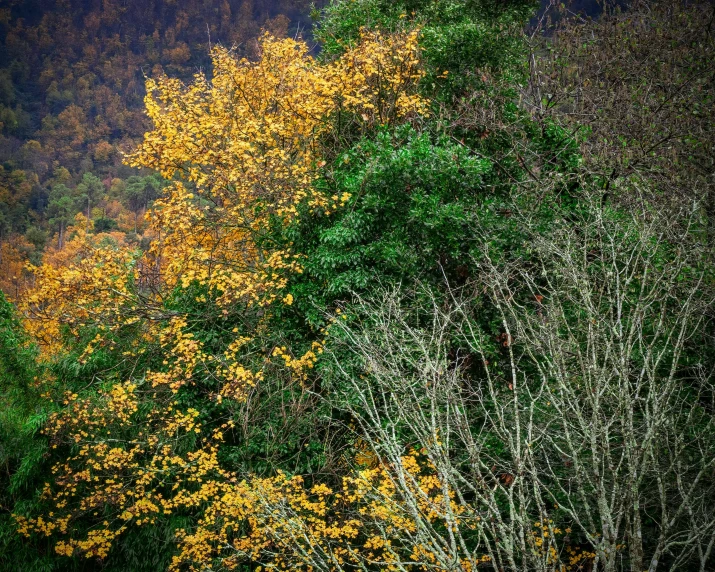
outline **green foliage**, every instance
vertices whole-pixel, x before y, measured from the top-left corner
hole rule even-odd
[[[30,345],[14,312],[14,308],[0,292],[0,377],[3,381],[2,387],[4,399],[14,399],[22,397],[19,401],[23,404],[23,410],[30,408],[34,394],[33,381],[37,373],[37,367],[35,362],[37,355],[36,347]]]
[[[341,52],[346,44],[355,43],[361,28],[375,28],[391,31],[404,27],[406,21],[421,28],[422,34],[421,40],[427,71],[423,84],[425,91],[447,102],[455,95],[481,84],[481,75],[486,72],[507,76],[523,72],[525,47],[520,31],[539,3],[531,0],[444,0],[436,2],[429,0],[402,0],[394,2],[383,0],[341,0],[328,4],[316,29],[316,36],[321,42],[325,54],[329,57]],[[437,79],[447,71],[447,79]]]
[[[57,227],[61,229],[65,228],[73,219],[76,210],[74,202],[72,198],[70,189],[66,185],[60,183],[53,186],[52,190],[49,197],[49,202],[47,212],[49,224],[53,227]]]
[[[442,270],[451,275],[459,272],[469,248],[467,226],[471,211],[485,198],[484,178],[493,168],[490,161],[471,155],[466,147],[451,141],[445,136],[431,136],[407,126],[395,132],[381,131],[373,141],[365,139],[338,158],[324,181],[335,194],[350,193],[350,202],[336,215],[316,226],[300,229],[301,234],[289,237],[301,251],[306,253],[306,274],[322,292],[332,297],[344,297],[352,291],[360,291],[380,281],[412,281],[419,276],[429,276],[439,282]]]
[[[16,509],[17,504],[32,504],[36,491],[41,485],[41,479],[46,467],[47,442],[37,434],[45,419],[37,380],[41,370],[36,363],[37,351],[26,337],[11,305],[0,291],[0,549],[0,566],[4,569],[50,570],[52,565],[50,560],[37,556],[33,546],[27,547],[16,535],[10,512]]]

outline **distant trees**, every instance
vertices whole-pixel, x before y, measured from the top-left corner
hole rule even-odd
[[[264,25],[276,35],[287,35],[290,21],[296,29],[307,16],[308,3],[295,1],[257,2],[250,0],[217,0],[207,3],[195,1],[178,4],[161,0],[124,3],[103,3],[100,9],[79,0],[45,2],[40,10],[30,2],[17,2],[7,8],[0,32],[0,42],[6,55],[0,70],[0,131],[3,137],[36,138],[54,154],[53,158],[77,171],[83,158],[91,154],[100,168],[115,167],[113,151],[123,138],[138,140],[147,126],[141,112],[143,90],[142,69],[158,65],[188,80],[196,68],[208,64],[209,37],[214,44],[236,45],[245,51]],[[2,150],[1,161],[12,158]]]
[[[564,13],[547,38],[534,46],[537,50],[531,60],[532,110],[541,116],[553,114],[581,135],[584,158],[601,177],[603,188],[611,189],[618,181],[636,176],[648,178],[650,198],[669,203],[676,211],[686,202],[693,204],[709,222],[707,229],[708,241],[715,239],[715,130],[712,119],[715,115],[715,8],[711,2],[697,0],[681,2],[636,0],[623,10],[614,2],[605,2],[605,12],[595,21]],[[621,194],[618,200],[635,200]]]

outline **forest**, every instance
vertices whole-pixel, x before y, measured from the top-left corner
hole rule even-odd
[[[715,568],[715,2],[705,0],[125,0],[0,0],[0,570],[36,572],[266,571],[710,572]]]

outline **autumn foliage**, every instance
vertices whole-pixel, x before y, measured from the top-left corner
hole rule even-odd
[[[183,408],[179,399],[181,387],[198,384],[199,372],[221,382],[211,399],[245,400],[246,391],[263,379],[265,364],[255,368],[243,360],[247,349],[262,351],[265,363],[276,361],[298,376],[312,366],[322,345],[317,340],[303,356],[291,357],[285,348],[271,348],[235,329],[220,351],[209,352],[190,332],[186,318],[166,310],[163,301],[176,289],[201,290],[200,301],[223,309],[239,304],[249,308],[292,304],[292,295],[283,293],[290,276],[301,272],[301,253],[271,247],[259,238],[274,224],[290,225],[302,214],[327,216],[344,206],[350,195],[326,196],[314,187],[320,160],[318,141],[338,113],[348,113],[367,123],[384,124],[427,114],[428,102],[413,91],[422,74],[416,31],[388,36],[365,31],[359,43],[334,62],[318,63],[301,42],[262,37],[259,61],[240,60],[224,49],[213,50],[213,79],[198,76],[188,87],[170,78],[148,82],[147,109],[154,126],[129,162],[157,170],[171,182],[148,216],[154,240],[145,255],[120,244],[101,246],[80,231],[70,243],[65,263],[46,263],[33,270],[35,286],[23,299],[30,332],[44,345],[48,356],[62,351],[61,342],[77,344],[88,327],[98,333],[86,343],[79,361],[89,359],[97,347],[116,347],[116,337],[134,327],[142,348],[124,351],[129,360],[154,343],[167,356],[162,367],[147,370],[142,380],[119,381],[92,395],[63,394],[63,412],[52,415],[45,430],[54,448],[66,448],[73,453],[53,468],[54,482],[42,493],[50,504],[46,515],[30,518],[18,517],[21,533],[55,536],[58,554],[106,557],[114,540],[130,526],[153,525],[157,518],[181,510],[207,510],[203,532],[184,537],[184,551],[177,562],[196,559],[198,538],[213,545],[226,531],[214,531],[216,520],[227,509],[241,522],[259,506],[230,507],[254,489],[258,497],[283,494],[308,495],[328,489],[303,490],[298,479],[233,484],[238,477],[220,468],[216,455],[226,424],[211,428],[200,423],[198,410]],[[87,515],[107,514],[113,515],[100,520],[83,536],[78,536],[72,522]],[[260,552],[262,531],[256,529],[244,540]],[[301,561],[298,556],[278,560],[285,568]],[[149,288],[144,273],[154,272]],[[316,529],[317,537],[336,535]],[[214,507],[210,501],[220,495],[222,502]],[[327,515],[321,508],[311,519]]]
[[[101,34],[143,7],[108,1],[83,24],[118,53],[108,70],[137,55],[118,52],[139,40],[157,69],[146,79],[142,141],[116,140],[110,125],[135,119],[107,89],[98,89],[94,132],[87,134],[88,92],[43,125],[43,141],[24,145],[38,157],[57,135],[73,170],[54,164],[42,177],[0,167],[0,201],[20,213],[41,188],[47,191],[47,218],[32,229],[0,235],[0,318],[0,502],[0,564],[62,570],[416,570],[577,572],[707,569],[713,558],[715,454],[711,342],[713,253],[700,209],[647,201],[656,179],[635,171],[606,179],[582,161],[585,140],[554,115],[538,114],[538,74],[529,78],[530,38],[523,33],[533,2],[334,0],[321,12],[314,33],[321,47],[285,35],[290,22],[261,4],[265,31],[234,15],[257,12],[253,2],[219,2],[207,31],[240,41],[235,48],[211,43],[209,69],[187,73],[195,55],[189,12],[199,21],[195,3],[149,2],[156,12],[177,20],[169,30],[134,37]],[[122,165],[122,177],[76,168],[89,142],[95,163]],[[10,44],[24,37],[16,24],[6,35]],[[100,58],[88,42],[79,61]],[[54,81],[52,103],[68,97]],[[26,34],[56,25],[49,16]]]

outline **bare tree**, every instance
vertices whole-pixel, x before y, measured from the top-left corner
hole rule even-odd
[[[485,555],[497,570],[701,570],[712,570],[715,539],[715,406],[709,330],[713,301],[708,251],[696,245],[683,251],[684,236],[672,234],[676,227],[651,213],[634,216],[605,211],[595,201],[575,220],[554,219],[545,231],[536,216],[514,208],[514,216],[525,230],[531,250],[529,259],[498,263],[487,245],[478,263],[481,278],[470,287],[441,299],[426,289],[407,298],[387,289],[379,299],[357,299],[349,320],[335,322],[333,399],[354,417],[362,435],[389,470],[403,510],[417,525],[403,544],[426,547],[433,558],[418,563],[432,569],[453,570],[485,566]],[[402,459],[409,448],[423,449],[450,502],[432,503],[426,512],[424,496]],[[485,314],[493,315],[497,330],[486,328]],[[490,233],[477,229],[486,241]],[[345,360],[346,351],[358,359]]]

